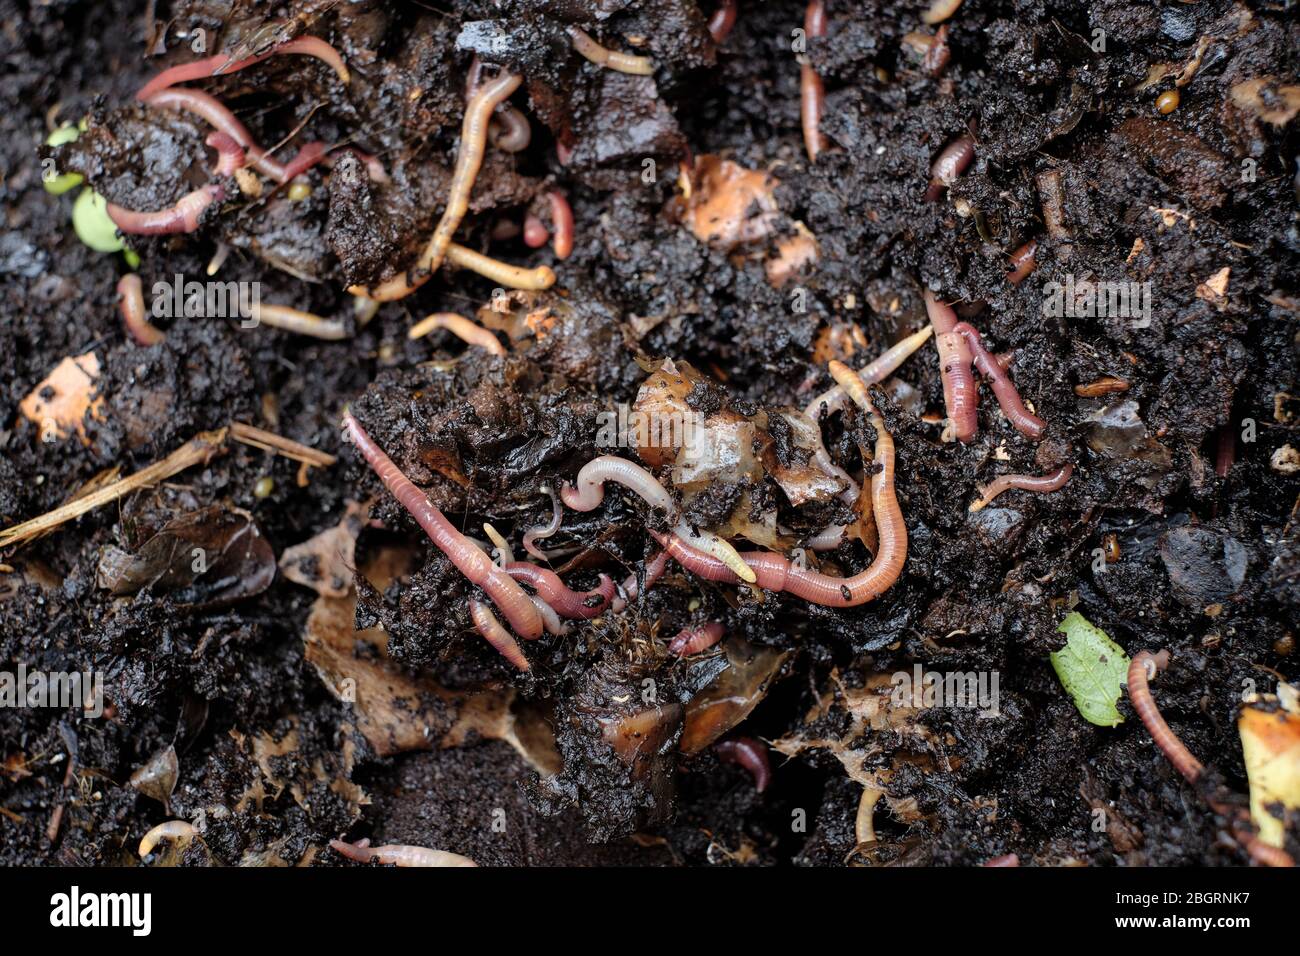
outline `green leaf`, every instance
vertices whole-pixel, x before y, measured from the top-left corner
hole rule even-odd
[[[1112,727],[1123,721],[1115,705],[1122,692],[1130,661],[1125,652],[1104,633],[1075,611],[1066,617],[1057,630],[1067,635],[1067,644],[1062,650],[1050,654],[1052,665],[1062,685],[1072,698],[1081,715],[1094,725]]]

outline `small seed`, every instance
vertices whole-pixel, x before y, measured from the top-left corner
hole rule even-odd
[[[1180,93],[1176,90],[1169,90],[1160,94],[1156,100],[1156,107],[1159,112],[1163,114],[1168,114],[1172,112],[1179,106],[1180,100]]]
[[[261,499],[267,498],[272,493],[274,486],[274,479],[268,476],[264,476],[257,481],[254,487],[254,496]]]
[[[289,187],[287,191],[287,196],[290,201],[296,202],[304,200],[312,194],[312,189],[309,184],[300,182],[294,182]]]

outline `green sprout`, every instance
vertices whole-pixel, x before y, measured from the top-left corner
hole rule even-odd
[[[56,173],[53,166],[48,166],[42,176],[44,187],[51,194],[60,195],[74,188],[84,182],[84,177],[77,173]],[[75,141],[79,136],[83,127],[66,124],[51,133],[46,142],[47,146],[56,147]]]

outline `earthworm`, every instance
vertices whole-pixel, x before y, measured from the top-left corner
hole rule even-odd
[[[932,4],[921,16],[922,21],[929,25],[940,23],[951,17],[961,5],[962,0],[933,0]]]
[[[723,624],[716,622],[711,622],[703,625],[685,627],[674,636],[669,643],[667,650],[669,654],[679,657],[687,656],[699,653],[715,645],[725,635]]]
[[[522,234],[524,243],[531,248],[539,248],[547,243],[550,237],[549,231],[541,219],[530,211],[525,218]]]
[[[721,45],[727,38],[734,27],[737,17],[737,0],[720,0],[719,4],[708,20],[708,29],[715,43]]]
[[[969,506],[969,512],[976,512],[981,510],[1006,491],[1014,489],[1043,493],[1054,492],[1066,484],[1072,475],[1074,467],[1072,463],[1068,463],[1049,475],[1035,476],[1020,474],[1010,474],[998,476],[990,483],[980,488],[980,498]]]
[[[749,772],[753,779],[756,791],[762,794],[770,782],[772,774],[766,746],[761,742],[749,737],[738,737],[715,743],[713,748],[721,761],[739,765]]]
[[[1067,244],[1071,241],[1071,234],[1065,223],[1064,208],[1064,196],[1061,171],[1057,168],[1037,174],[1035,180],[1042,208],[1043,217],[1048,236],[1054,243]]]
[[[389,844],[371,848],[368,838],[352,844],[335,839],[330,841],[331,848],[348,859],[362,863],[378,862],[382,864],[391,864],[400,867],[477,867],[476,863],[469,858],[453,853],[415,846]]]
[[[523,582],[534,588],[546,603],[562,616],[572,619],[592,619],[603,613],[615,596],[615,584],[606,574],[600,574],[597,588],[587,592],[577,592],[569,589],[555,572],[527,562],[512,562],[506,564],[503,569],[514,580]]]
[[[673,498],[647,470],[632,462],[615,456],[599,456],[582,467],[573,485],[561,489],[560,496],[568,507],[584,512],[594,510],[604,500],[604,482],[613,481],[631,490],[654,508],[660,509],[677,522],[673,532],[696,548],[716,557],[740,577],[751,584],[755,579],[733,548],[719,537],[707,531],[696,532],[680,519],[679,511]]]
[[[568,32],[574,49],[583,57],[594,64],[623,73],[638,75],[653,75],[654,65],[650,58],[623,53],[610,50],[599,43],[583,30],[575,26],[570,26]]]
[[[245,162],[245,156],[243,148],[232,136],[219,130],[213,130],[205,139],[205,144],[217,151],[218,155],[218,161],[213,171],[214,175],[222,177],[232,176],[236,170],[242,167]]]
[[[202,118],[220,132],[224,133],[248,151],[247,162],[261,173],[281,183],[287,182],[325,158],[325,146],[315,142],[303,145],[295,157],[286,164],[281,164],[258,146],[248,130],[223,103],[208,93],[191,89],[166,89],[152,94],[144,100],[150,105],[163,108],[184,110]]]
[[[926,201],[932,202],[937,200],[946,188],[952,185],[971,163],[975,152],[975,143],[973,138],[968,134],[957,138],[947,145],[934,160],[931,167],[931,180],[924,197]]]
[[[907,557],[907,531],[894,490],[894,444],[877,412],[873,417],[873,426],[877,433],[874,462],[877,469],[871,477],[872,502],[879,536],[879,548],[870,566],[852,577],[836,578],[795,566],[782,555],[766,551],[746,552],[739,555],[754,573],[757,585],[766,590],[790,593],[811,603],[838,608],[859,606],[884,594],[898,580]],[[651,532],[664,549],[686,569],[707,580],[735,584],[737,576],[723,562],[688,545],[677,535]]]
[[[338,51],[321,39],[311,36],[302,36],[281,44],[266,53],[234,61],[225,53],[164,69],[144,85],[136,94],[137,100],[146,100],[150,96],[175,84],[238,71],[275,55],[292,54],[312,56],[327,63],[345,85],[350,82],[350,74]]]
[[[383,283],[368,293],[369,297],[381,302],[402,298],[421,286],[437,271],[447,253],[452,237],[469,208],[469,197],[483,161],[488,123],[495,109],[519,88],[522,78],[517,74],[503,73],[495,79],[485,82],[472,94],[466,107],[456,165],[449,188],[447,204],[440,220],[415,265],[409,270]]]
[[[638,598],[640,591],[638,576],[634,571],[625,581],[620,588],[621,593],[615,597],[611,605],[611,610],[615,613],[620,613],[630,603]],[[663,575],[666,569],[669,557],[666,551],[660,550],[646,563],[645,584],[645,590],[648,591]]]
[[[807,60],[805,55],[801,68],[800,84],[801,124],[807,154],[810,162],[815,163],[819,153],[829,145],[829,140],[819,131],[824,104],[824,84],[814,68]],[[804,31],[807,39],[825,37],[827,30],[827,19],[824,0],[810,0],[805,12]]]
[[[569,625],[562,623],[557,612],[538,595],[532,595],[531,599],[543,621],[546,633],[559,636],[567,635],[570,631]]]
[[[1097,397],[1118,392],[1127,391],[1130,387],[1130,382],[1114,376],[1104,376],[1091,382],[1074,386],[1074,393],[1081,397]]]
[[[553,270],[546,266],[528,268],[510,265],[452,242],[446,250],[446,261],[454,266],[467,269],[508,288],[533,291],[540,291],[550,288],[557,280]]]
[[[1204,769],[1202,764],[1186,747],[1168,725],[1160,713],[1151,694],[1148,681],[1156,672],[1168,666],[1169,658],[1168,650],[1156,654],[1144,649],[1132,658],[1127,676],[1127,686],[1130,699],[1135,711],[1157,746],[1172,764],[1189,783],[1195,783]]]
[[[479,347],[493,355],[502,356],[506,355],[506,350],[492,332],[467,318],[455,313],[443,312],[430,314],[410,328],[408,332],[408,339],[414,340],[422,337],[437,329],[445,329],[470,345]]]
[[[543,629],[543,623],[529,597],[513,579],[497,567],[484,552],[453,527],[440,510],[401,471],[368,435],[349,410],[344,415],[344,425],[356,446],[387,488],[420,525],[434,543],[471,582],[484,590],[503,613],[516,633],[527,639],[538,637]]]
[[[220,185],[208,184],[187,194],[171,206],[161,210],[149,211],[139,211],[126,209],[113,203],[106,203],[107,214],[122,233],[140,235],[160,235],[192,232],[198,228],[200,217],[214,203],[224,199],[224,190]]]
[[[334,341],[348,338],[348,328],[342,320],[326,319],[312,313],[286,306],[262,303],[258,302],[252,306],[248,318],[258,324],[320,339]]]
[[[924,301],[935,335],[935,340],[940,362],[940,372],[943,385],[945,406],[956,437],[963,442],[970,442],[975,436],[978,428],[977,413],[978,394],[971,366],[972,360],[966,339],[955,330],[958,323],[956,314],[951,307],[941,302],[927,288],[924,292]]]
[[[525,531],[522,541],[524,550],[533,556],[541,560],[548,560],[548,555],[534,544],[535,540],[548,538],[552,536],[559,530],[562,520],[562,508],[558,497],[551,486],[548,484],[541,486],[541,490],[551,498],[553,512],[550,521],[543,525],[532,527]]]
[[[130,273],[120,278],[117,289],[124,327],[137,344],[146,347],[161,343],[165,337],[163,333],[149,322],[146,313],[141,279],[137,273]]]
[[[574,241],[574,216],[570,205],[564,194],[558,190],[553,189],[549,192],[553,229],[553,252],[559,260],[567,259],[572,252]]]
[[[502,104],[495,113],[489,126],[489,138],[494,148],[510,153],[517,153],[527,149],[531,142],[531,125],[524,114],[509,104]]]
[[[1019,862],[1018,855],[1014,853],[1004,855],[992,858],[981,865],[984,867],[1019,867]]]
[[[1031,239],[1010,254],[1012,269],[1007,274],[1007,281],[1016,286],[1030,275],[1036,268],[1037,239]]]
[[[470,599],[469,606],[471,618],[480,635],[510,663],[522,672],[530,671],[530,666],[517,641],[500,623],[487,605],[475,599]],[[526,597],[526,601],[539,623],[539,636],[545,625],[545,621],[531,597]]]
[[[173,820],[161,823],[154,827],[145,834],[138,847],[138,853],[141,858],[147,857],[162,840],[166,839],[175,841],[190,840],[197,836],[197,831],[193,825],[183,820]]]
[[[997,359],[984,346],[977,330],[966,321],[955,324],[953,331],[963,336],[973,357],[975,366],[991,383],[994,394],[1003,413],[1016,429],[1026,436],[1036,440],[1042,436],[1046,423],[1027,409],[1014,384]]]

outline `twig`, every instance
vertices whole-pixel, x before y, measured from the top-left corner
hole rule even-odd
[[[232,422],[229,427],[230,436],[239,442],[259,448],[266,451],[276,452],[294,460],[318,467],[329,467],[337,462],[337,457],[273,433],[241,422]]]

